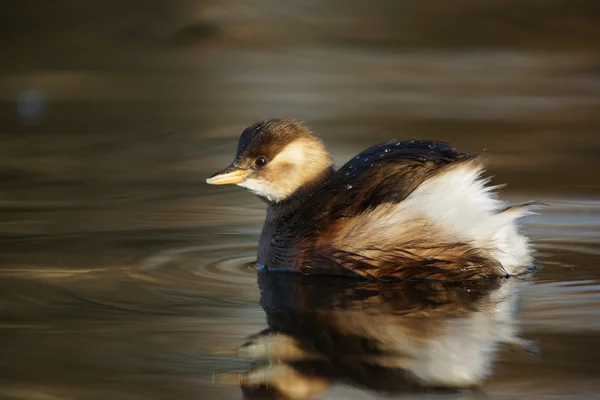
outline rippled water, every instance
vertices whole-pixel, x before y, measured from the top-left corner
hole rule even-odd
[[[259,286],[256,273],[251,266],[259,227],[259,212],[244,208],[244,195],[236,196],[242,208],[222,205],[230,201],[229,194],[198,194],[185,201],[171,200],[105,207],[122,211],[110,218],[110,211],[83,206],[81,210],[62,210],[38,206],[24,212],[23,220],[51,222],[55,218],[65,221],[100,219],[86,229],[8,236],[9,224],[4,227],[1,282],[1,394],[8,398],[192,398],[202,397],[239,398],[236,374],[254,371],[254,380],[266,374],[259,365],[229,353],[267,327],[294,338],[312,351],[322,351],[327,359],[306,365],[310,378],[320,370],[328,380],[308,383],[313,388],[344,382],[327,393],[332,398],[367,398],[373,395],[349,388],[356,386],[410,393],[411,386],[397,381],[408,373],[366,367],[360,363],[386,363],[401,369],[406,352],[436,365],[443,378],[458,367],[456,362],[477,363],[466,367],[469,379],[484,379],[486,393],[517,398],[564,394],[590,398],[597,393],[598,355],[596,348],[600,326],[600,288],[597,281],[599,202],[575,200],[554,200],[552,211],[533,219],[528,228],[537,242],[543,267],[531,281],[509,281],[498,287],[469,288],[417,287],[406,284],[395,287],[353,287],[354,283],[306,282],[285,276],[263,277]],[[539,353],[536,357],[525,351],[518,339],[537,342]],[[124,218],[116,227],[101,226],[119,217]],[[133,219],[131,209],[137,209],[140,217]],[[265,354],[258,350],[248,356]],[[286,383],[290,378],[276,378]]]
[[[98,13],[98,22],[86,24],[84,8],[64,12],[15,6],[15,23],[2,26],[13,35],[0,77],[0,397],[10,399],[229,399],[278,394],[301,398],[316,395],[331,399],[379,398],[386,393],[408,398],[577,398],[600,398],[600,267],[600,134],[600,60],[591,37],[597,27],[581,12],[579,30],[564,34],[549,28],[571,26],[557,3],[547,12],[557,24],[511,29],[537,7],[485,20],[486,10],[461,2],[465,12],[445,11],[483,34],[464,36],[408,1],[406,13],[418,21],[398,29],[384,2],[363,17],[364,36],[352,30],[353,12],[331,2],[320,20],[311,18],[319,6],[235,8],[226,2],[200,6],[185,1],[176,7],[155,4],[112,26],[117,8]],[[537,248],[541,269],[528,278],[468,285],[412,284],[381,285],[345,280],[256,273],[252,263],[264,213],[264,204],[239,188],[209,187],[204,178],[231,161],[237,136],[245,124],[277,114],[303,119],[324,137],[339,165],[375,141],[416,137],[448,141],[463,151],[487,151],[494,183],[509,183],[501,197],[512,202],[536,199],[552,205],[524,222]],[[438,390],[453,383],[474,389],[457,393]],[[79,16],[63,26],[59,15]],[[53,22],[32,18],[43,11]],[[420,25],[437,27],[431,31],[418,30]],[[499,46],[472,48],[481,42]],[[498,34],[485,28],[491,20]]]

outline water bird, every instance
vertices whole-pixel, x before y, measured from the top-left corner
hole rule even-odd
[[[287,117],[256,122],[244,129],[239,139],[237,153],[232,164],[208,178],[206,182],[213,185],[235,184],[252,192],[267,203],[266,218],[258,244],[257,265],[259,269],[276,270],[282,269],[309,274],[351,275],[373,279],[414,279],[459,280],[512,276],[527,272],[534,262],[531,242],[521,231],[518,220],[542,203],[530,202],[510,206],[497,198],[496,186],[488,186],[489,178],[482,177],[486,163],[479,154],[459,152],[448,144],[426,140],[390,141],[376,145],[362,152],[336,170],[333,161],[322,140],[305,125]]]

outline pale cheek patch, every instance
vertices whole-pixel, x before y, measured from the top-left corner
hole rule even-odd
[[[331,157],[320,142],[305,140],[298,140],[286,146],[272,161],[267,167],[270,171],[274,172],[277,177],[277,185],[281,194],[286,193],[289,195],[305,184],[313,179],[324,170],[332,165]]]
[[[303,141],[299,140],[288,145],[276,156],[273,162],[284,162],[288,164],[301,165],[306,163],[307,159],[311,158],[310,153],[311,149],[310,144],[306,143]]]
[[[276,202],[281,200],[285,198],[288,194],[283,188],[274,186],[268,182],[261,179],[257,179],[249,178],[242,182],[237,185],[246,189],[259,196],[263,197],[272,202]]]
[[[242,182],[238,185],[271,202],[278,202],[284,200],[331,165],[331,158],[320,142],[312,140],[298,140],[288,145],[261,171]]]

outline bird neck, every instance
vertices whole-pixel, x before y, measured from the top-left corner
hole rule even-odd
[[[305,183],[293,193],[289,196],[282,200],[277,202],[269,202],[267,218],[278,219],[291,214],[296,211],[326,183],[331,177],[335,171],[333,166],[330,166],[317,175],[315,178]]]

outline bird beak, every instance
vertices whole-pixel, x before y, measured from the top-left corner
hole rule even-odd
[[[206,183],[214,185],[237,184],[243,182],[246,177],[250,172],[250,171],[239,168],[231,164],[230,166],[216,173],[207,179]]]

